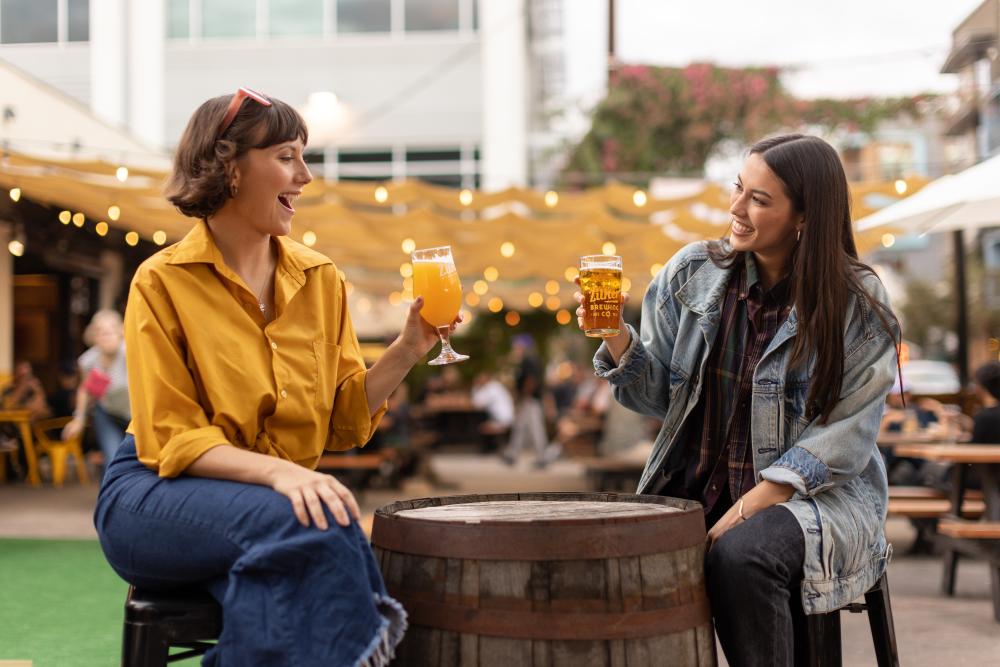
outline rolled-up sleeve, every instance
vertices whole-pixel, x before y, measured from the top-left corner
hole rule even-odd
[[[208,450],[220,445],[229,444],[221,428],[211,424],[197,398],[197,389],[185,362],[183,337],[170,301],[150,277],[141,268],[132,282],[125,315],[127,366],[132,414],[132,421],[129,429],[135,438],[139,460],[162,477],[175,477]]]
[[[360,348],[347,307],[346,291],[341,284],[341,326],[338,337],[340,348],[337,370],[336,390],[331,417],[330,436],[326,444],[326,449],[338,451],[363,446],[370,440],[388,407],[388,402],[384,401],[374,414],[370,413],[365,382],[367,371]]]

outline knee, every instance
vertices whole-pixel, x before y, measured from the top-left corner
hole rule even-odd
[[[740,576],[747,564],[748,558],[747,550],[740,540],[735,538],[731,530],[723,534],[711,547],[706,556],[706,579],[710,588],[725,587],[729,581]]]

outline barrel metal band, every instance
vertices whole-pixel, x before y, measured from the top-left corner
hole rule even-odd
[[[702,595],[690,603],[663,609],[623,612],[576,612],[514,611],[477,608],[409,598],[404,594],[390,590],[391,594],[403,605],[408,614],[410,625],[475,635],[536,640],[587,640],[594,641],[636,639],[678,633],[707,624],[711,620],[708,600]]]
[[[590,525],[545,525],[509,522],[469,523],[426,521],[397,517],[384,518],[377,516],[373,527],[372,544],[385,550],[423,556],[458,559],[536,561],[601,559],[639,556],[669,552],[704,544],[704,527],[702,511],[697,510],[670,515],[668,519],[660,521],[594,523]]]

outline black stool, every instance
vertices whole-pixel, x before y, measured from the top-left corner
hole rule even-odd
[[[122,656],[122,667],[163,667],[169,663],[204,654],[213,644],[203,640],[217,639],[222,627],[222,610],[218,603],[206,592],[199,590],[187,590],[163,593],[137,589],[130,586],[125,604]],[[171,656],[168,651],[172,646],[190,649]]]
[[[887,580],[884,573],[864,595],[865,603],[852,603],[838,610],[824,614],[812,615],[807,616],[808,647],[808,667],[841,667],[842,661],[840,611],[846,610],[852,613],[867,611],[878,667],[899,667],[899,662]]]

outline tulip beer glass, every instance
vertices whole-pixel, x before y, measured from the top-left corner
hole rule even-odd
[[[436,329],[442,343],[440,354],[428,362],[431,366],[460,362],[470,358],[466,355],[457,353],[450,347],[449,336],[450,326],[458,315],[462,300],[462,289],[450,246],[415,250],[412,254],[413,278],[413,295],[423,297],[424,303],[421,309],[421,317]]]
[[[621,308],[622,262],[621,256],[603,255],[588,255],[580,258],[580,283],[581,291],[585,298],[584,320],[584,334],[589,337],[606,338],[615,336],[620,333],[619,325]]]

